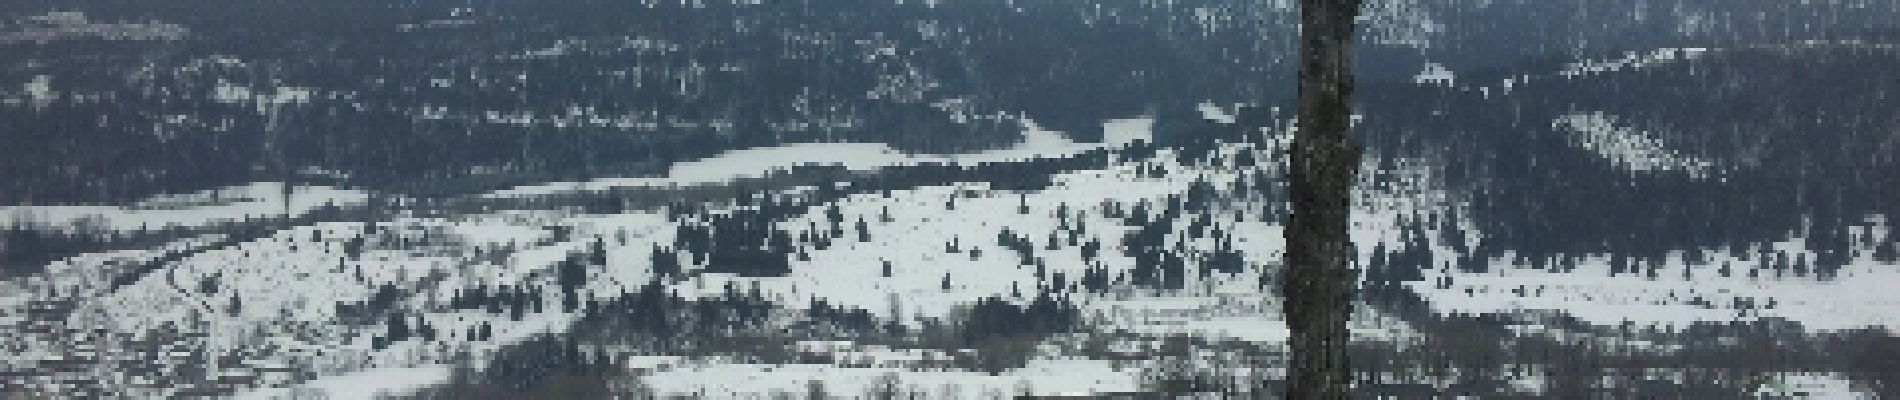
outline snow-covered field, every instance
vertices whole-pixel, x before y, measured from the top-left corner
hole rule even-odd
[[[820,299],[830,307],[863,310],[874,319],[921,329],[936,321],[955,321],[981,298],[1026,305],[1041,295],[1059,296],[1074,305],[1087,332],[1160,338],[1182,336],[1276,349],[1287,339],[1277,296],[1259,283],[1280,268],[1281,230],[1276,219],[1261,216],[1264,199],[1231,193],[1171,221],[1160,240],[1194,266],[1225,250],[1241,255],[1242,269],[1223,272],[1189,267],[1181,289],[1146,287],[1119,280],[1141,267],[1122,239],[1143,229],[1118,213],[1139,209],[1153,217],[1198,183],[1214,188],[1242,187],[1259,171],[1181,164],[1166,148],[1153,157],[1116,163],[1107,169],[1060,172],[1041,190],[1000,190],[976,182],[851,194],[777,221],[772,229],[801,237],[827,237],[834,222],[842,232],[822,247],[803,242],[784,276],[750,277],[701,271],[708,266],[686,261],[681,276],[661,277],[653,271],[655,249],[673,250],[680,217],[661,209],[597,216],[552,210],[423,217],[396,212],[384,220],[296,225],[253,240],[230,242],[217,233],[183,239],[155,248],[92,253],[59,260],[35,276],[9,281],[0,308],[7,372],[28,374],[24,387],[51,390],[67,385],[99,385],[125,395],[176,395],[202,389],[264,398],[321,392],[350,399],[448,381],[450,365],[479,370],[502,349],[536,337],[567,335],[589,311],[564,308],[557,289],[563,264],[597,246],[606,263],[586,266],[581,298],[607,302],[661,279],[665,291],[686,300],[718,301],[732,286],[758,293],[784,315],[797,315]],[[1485,235],[1453,216],[1461,205],[1423,164],[1399,160],[1400,170],[1367,170],[1351,232],[1363,264],[1372,262],[1375,250],[1425,245],[1434,256],[1421,281],[1406,284],[1436,313],[1477,315],[1553,311],[1593,324],[1684,328],[1705,321],[1789,320],[1816,332],[1895,327],[1900,301],[1881,290],[1900,270],[1869,257],[1872,248],[1856,247],[1851,262],[1833,279],[1716,273],[1715,268],[1763,262],[1763,256],[1813,257],[1798,236],[1733,253],[1722,248],[1692,262],[1679,255],[1660,260],[1651,278],[1612,274],[1608,256],[1585,255],[1566,271],[1528,269],[1512,256],[1489,260],[1489,273],[1456,269],[1456,246],[1477,246]],[[920,362],[953,354],[846,340],[800,350],[837,360],[829,364],[758,364],[736,359],[621,355],[644,389],[656,394],[715,396],[896,391],[948,397],[1134,392],[1170,366],[1162,361],[1111,361],[1061,349],[1061,342],[1087,335],[1059,334],[1045,339],[1025,362],[999,373],[920,367]],[[15,226],[63,230],[79,224],[122,231],[150,225],[200,227],[294,214],[318,205],[355,206],[367,196],[347,190],[297,186],[286,204],[279,185],[261,185],[155,199],[126,207],[19,207],[12,213]],[[1408,321],[1363,307],[1352,330],[1359,340],[1405,346],[1426,339]],[[453,305],[467,291],[520,287],[541,299],[515,315]],[[1073,284],[1095,268],[1117,278],[1106,291],[1051,286],[1058,273]],[[1284,141],[1283,131],[1262,145],[1226,144],[1215,153],[1226,159],[1248,151],[1268,160]],[[1874,219],[1846,234],[1857,243],[1875,243],[1891,234],[1885,220]],[[1108,148],[1137,144],[1148,124],[1136,121],[1108,127],[1122,136]],[[1431,230],[1419,241],[1404,233],[1432,221],[1463,227],[1455,239]],[[1067,153],[1063,143],[1044,143],[1032,153],[1000,155],[993,162]],[[562,189],[585,190],[629,184],[604,180]],[[1022,236],[1033,249],[1027,259],[1006,238]],[[700,212],[711,217],[742,208],[716,204]],[[1245,377],[1278,372],[1231,364]],[[904,162],[900,160],[853,166],[871,172]],[[849,153],[796,151],[785,154],[853,157]],[[1822,376],[1798,381],[1843,390]]]

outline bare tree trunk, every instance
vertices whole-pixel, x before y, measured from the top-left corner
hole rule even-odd
[[[1361,153],[1350,133],[1350,53],[1360,0],[1301,0],[1301,50],[1299,128],[1291,151],[1289,181],[1292,210],[1286,235],[1288,269],[1281,282],[1287,322],[1291,331],[1288,399],[1343,399],[1349,396],[1349,371],[1346,358],[1347,326],[1355,274],[1350,268],[1351,249],[1348,234],[1349,199]]]

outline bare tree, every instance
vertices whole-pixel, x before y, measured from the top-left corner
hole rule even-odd
[[[1292,336],[1287,395],[1291,399],[1345,399],[1349,391],[1349,371],[1346,358],[1347,328],[1355,273],[1349,267],[1351,248],[1347,230],[1351,191],[1361,153],[1351,134],[1349,101],[1351,93],[1350,57],[1355,21],[1361,0],[1301,0],[1301,55],[1298,129],[1290,157],[1289,183],[1292,211],[1286,232],[1288,270],[1281,281],[1286,318]]]

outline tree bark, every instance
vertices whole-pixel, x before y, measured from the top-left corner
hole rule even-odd
[[[1348,232],[1351,189],[1354,183],[1361,153],[1350,132],[1352,78],[1350,74],[1350,53],[1360,0],[1301,0],[1301,55],[1298,130],[1291,150],[1288,176],[1292,210],[1286,231],[1287,270],[1281,281],[1287,323],[1291,333],[1287,399],[1347,399],[1350,387],[1346,348],[1349,339],[1347,328],[1355,274],[1350,267],[1351,248]]]

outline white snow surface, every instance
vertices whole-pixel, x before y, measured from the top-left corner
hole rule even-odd
[[[1774,318],[1801,323],[1808,331],[1821,332],[1871,328],[1900,329],[1900,291],[1889,290],[1890,283],[1900,281],[1900,266],[1873,260],[1868,246],[1855,245],[1851,259],[1832,280],[1809,276],[1774,276],[1773,271],[1750,277],[1746,270],[1766,262],[1759,249],[1791,258],[1811,259],[1817,255],[1804,238],[1791,236],[1785,240],[1762,243],[1739,257],[1727,249],[1713,249],[1706,254],[1707,261],[1688,263],[1680,252],[1660,260],[1655,278],[1647,278],[1636,272],[1612,275],[1609,255],[1585,255],[1574,271],[1556,272],[1528,268],[1506,259],[1490,260],[1490,272],[1476,273],[1441,267],[1427,272],[1425,281],[1409,284],[1440,312],[1469,314],[1556,311],[1595,324],[1610,326],[1630,322],[1645,326],[1682,328],[1705,322],[1753,321]],[[1886,222],[1876,219],[1850,230],[1849,237],[1868,235],[1882,238],[1892,234]],[[1448,277],[1453,284],[1441,287],[1433,283]],[[1719,272],[1725,265],[1734,270],[1728,277]],[[1434,248],[1438,254],[1450,253],[1450,248]]]
[[[633,178],[611,178],[582,182],[543,184],[513,188],[487,194],[483,197],[509,197],[539,195],[578,191],[597,191],[620,187],[663,187],[713,184],[748,178],[761,178],[773,173],[803,166],[837,166],[856,171],[865,171],[888,167],[936,163],[940,164],[973,166],[985,163],[1000,163],[1072,155],[1090,150],[1120,146],[1149,137],[1153,120],[1146,119],[1115,120],[1104,125],[1107,135],[1103,143],[1081,143],[1070,140],[1059,133],[1042,129],[1027,120],[1022,140],[1012,147],[975,153],[938,155],[904,153],[883,143],[800,143],[730,151],[716,156],[672,165],[663,177]]]
[[[1620,169],[1635,172],[1665,172],[1684,173],[1694,178],[1701,179],[1708,178],[1721,171],[1714,160],[1685,154],[1654,134],[1633,128],[1622,122],[1616,117],[1602,113],[1577,113],[1558,117],[1551,124],[1568,132],[1567,139],[1572,145],[1595,154],[1607,160]]]
[[[1139,378],[1134,372],[1113,366],[1109,361],[1070,359],[1034,359],[1025,366],[994,375],[973,371],[941,370],[912,370],[899,368],[869,367],[857,368],[802,364],[790,365],[721,364],[680,367],[646,376],[642,381],[658,395],[725,398],[762,397],[777,395],[805,398],[818,387],[831,396],[864,396],[886,390],[929,398],[995,398],[1021,395],[1038,396],[1064,396],[1134,392],[1139,389]]]
[[[369,196],[363,191],[319,186],[294,186],[286,193],[283,182],[261,182],[239,186],[227,187],[191,193],[159,196],[125,206],[81,205],[46,205],[0,206],[0,228],[23,228],[71,232],[130,232],[171,228],[201,228],[258,219],[295,217],[322,207],[348,207],[363,204]]]
[[[672,246],[675,224],[662,211],[586,216],[555,210],[323,223],[286,229],[266,238],[220,247],[221,234],[182,239],[158,248],[92,253],[54,262],[42,274],[0,285],[0,348],[25,349],[0,367],[24,371],[82,356],[142,357],[122,337],[170,341],[169,348],[243,357],[242,365],[197,365],[214,373],[253,377],[261,398],[318,390],[346,398],[408,387],[376,379],[440,380],[442,363],[477,358],[539,334],[564,334],[579,316],[552,305],[513,322],[504,315],[441,308],[456,292],[484,285],[551,285],[554,265],[600,240],[611,267],[589,269],[585,293],[596,298],[612,298],[651,281],[651,249]],[[1157,206],[1201,180],[1223,189],[1243,181],[1248,170],[1184,165],[1165,149],[1154,159],[1056,175],[1046,190],[1002,191],[977,182],[859,194],[836,201],[845,230],[829,249],[808,251],[809,260],[794,260],[789,276],[754,278],[709,273],[667,284],[670,291],[689,298],[721,296],[726,283],[755,288],[791,311],[806,307],[814,297],[908,325],[956,316],[975,300],[990,297],[1023,303],[1040,294],[1034,268],[997,242],[1004,228],[1029,239],[1046,271],[1078,279],[1092,266],[1117,274],[1136,267],[1117,247],[1131,227],[1104,215],[1105,207]],[[1556,310],[1590,323],[1681,326],[1702,321],[1787,319],[1819,331],[1900,325],[1900,298],[1879,285],[1899,279],[1900,268],[1873,260],[1861,247],[1838,278],[1717,276],[1676,256],[1664,261],[1659,278],[1609,277],[1607,258],[1591,258],[1572,272],[1556,274],[1493,259],[1489,273],[1460,272],[1450,266],[1456,256],[1442,234],[1427,231],[1425,243],[1436,257],[1423,282],[1411,286],[1439,313],[1509,313]],[[718,396],[808,392],[816,379],[831,393],[862,393],[893,379],[906,391],[941,394],[946,386],[970,393],[1103,393],[1134,390],[1137,373],[1112,363],[1045,357],[1003,374],[908,368],[917,357],[935,357],[911,351],[857,347],[841,351],[862,362],[844,366],[723,364],[678,359],[628,360],[629,368],[655,371],[643,381],[659,393]],[[1277,221],[1262,221],[1257,202],[1213,206],[1208,215],[1246,261],[1245,271],[1231,275],[1205,274],[1190,266],[1189,287],[1178,291],[1120,288],[1104,293],[1068,293],[1087,323],[1144,335],[1180,335],[1274,345],[1286,339],[1277,298],[1256,283],[1279,268],[1282,231]],[[19,206],[0,214],[9,225],[48,229],[97,228],[122,231],[161,226],[199,227],[367,201],[362,192],[320,187],[294,187],[287,203],[280,183],[261,184],[157,198],[127,206]],[[1401,227],[1446,220],[1465,231],[1464,245],[1476,245],[1484,237],[1471,221],[1452,219],[1462,206],[1431,169],[1413,160],[1394,160],[1397,170],[1375,170],[1376,155],[1368,155],[1350,232],[1364,264],[1376,248],[1407,245]],[[577,183],[584,189],[622,185],[716,181],[796,164],[815,154],[856,169],[920,162],[918,158],[856,145],[824,145],[819,148],[762,149],[676,169],[677,174],[653,181]],[[403,341],[377,350],[369,342],[382,328],[344,325],[336,305],[364,303],[385,286],[415,294],[387,306],[440,332],[435,342]],[[935,159],[957,162],[1000,162],[1096,148],[1051,135],[1030,137],[1011,150]],[[1402,343],[1419,335],[1402,321],[1362,308],[1352,329],[1357,338]],[[101,366],[83,375],[140,395],[165,395],[143,377]],[[48,329],[27,326],[20,311],[49,301],[70,303],[71,316]],[[1104,247],[1096,260],[1085,260],[1066,238],[1049,250],[1047,234],[1086,225],[1079,242],[1100,241]],[[1167,240],[1189,255],[1223,246],[1210,238],[1190,239],[1181,220]],[[1277,173],[1277,138],[1258,148],[1229,144],[1221,153],[1255,152],[1266,164],[1259,173]],[[793,233],[834,222],[819,207],[778,225]],[[1112,143],[1125,144],[1146,136],[1147,120],[1111,125]],[[1758,245],[1784,254],[1813,256],[1803,237]],[[1884,238],[1891,234],[1885,221],[1871,220],[1848,236]],[[308,382],[276,371],[286,365],[305,366],[328,378]],[[121,276],[169,255],[184,255],[120,286]],[[1760,262],[1714,251],[1706,265]],[[485,322],[494,328],[493,338],[477,340],[466,333]],[[344,252],[344,243],[361,235],[367,244],[359,256]],[[868,240],[859,242],[856,221],[865,220]],[[157,361],[183,369],[186,359],[172,357]],[[1774,306],[1737,309],[1742,300]],[[1225,115],[1212,106],[1203,109],[1211,118]],[[892,264],[892,277],[882,277],[884,262]],[[1519,287],[1538,295],[1516,296]],[[1145,173],[1158,165],[1166,175]],[[1717,305],[1694,305],[1698,297]]]

